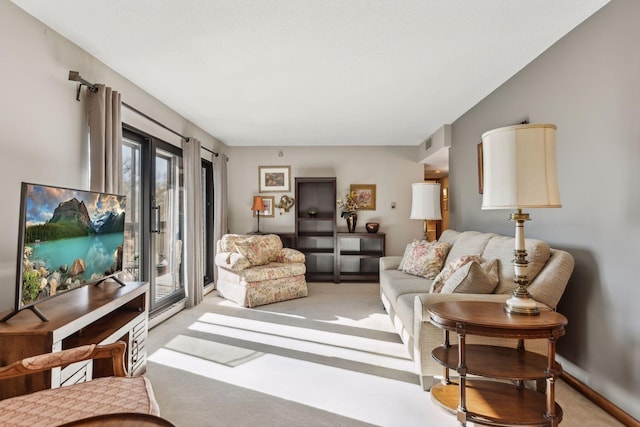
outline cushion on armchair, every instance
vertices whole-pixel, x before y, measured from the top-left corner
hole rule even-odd
[[[236,251],[247,259],[252,266],[264,265],[269,263],[270,253],[262,246],[263,239],[257,239],[253,237],[242,240],[235,241],[235,247]]]
[[[252,265],[247,258],[240,254],[235,252],[221,252],[216,254],[215,259],[215,264],[222,267],[226,268],[235,272],[244,270]]]

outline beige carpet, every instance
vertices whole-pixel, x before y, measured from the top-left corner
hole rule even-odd
[[[308,297],[250,309],[242,308],[211,293],[200,306],[181,312],[150,331],[148,347],[149,359],[146,376],[151,380],[163,416],[179,427],[218,426],[360,426],[371,425],[395,427],[432,426],[457,426],[455,417],[432,404],[429,393],[422,391],[414,366],[393,328],[380,302],[378,285],[369,283],[338,284],[326,283],[310,283]],[[621,425],[561,381],[556,388],[558,401],[565,411],[562,426],[577,427],[616,426]]]

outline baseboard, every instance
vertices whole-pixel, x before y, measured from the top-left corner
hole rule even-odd
[[[561,377],[566,383],[579,392],[624,425],[630,427],[640,427],[640,422],[615,405],[588,386],[576,378],[566,372],[562,372]]]

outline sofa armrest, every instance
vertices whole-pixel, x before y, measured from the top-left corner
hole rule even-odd
[[[573,256],[564,250],[551,249],[551,256],[543,268],[527,287],[527,289],[534,300],[543,302],[548,306],[555,309],[563,294],[573,271],[575,262]]]
[[[283,263],[305,263],[305,254],[295,249],[289,248],[283,248],[278,254],[276,258],[276,262]]]
[[[402,259],[402,256],[386,256],[379,259],[380,271],[387,270],[397,270],[399,266]]]
[[[218,252],[215,257],[215,262],[216,266],[229,270],[234,271],[240,271],[252,266],[249,260],[241,254],[233,252]]]

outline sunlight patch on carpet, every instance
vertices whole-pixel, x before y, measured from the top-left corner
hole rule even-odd
[[[234,367],[252,360],[265,354],[264,353],[244,348],[183,335],[178,335],[163,346],[163,347],[179,352],[197,357],[227,366]]]
[[[243,340],[302,352],[360,362],[372,365],[416,374],[415,364],[411,361],[402,344],[330,332],[277,324],[210,313],[200,316],[200,322],[195,322],[188,327],[191,330]]]
[[[270,395],[373,424],[388,426],[398,425],[398,420],[414,420],[413,425],[451,425],[453,419],[446,412],[435,408],[430,399],[430,393],[422,392],[419,385],[399,381],[271,354],[266,354],[252,361],[232,368],[200,358],[163,348],[150,355],[149,361],[185,371],[208,378]]]

